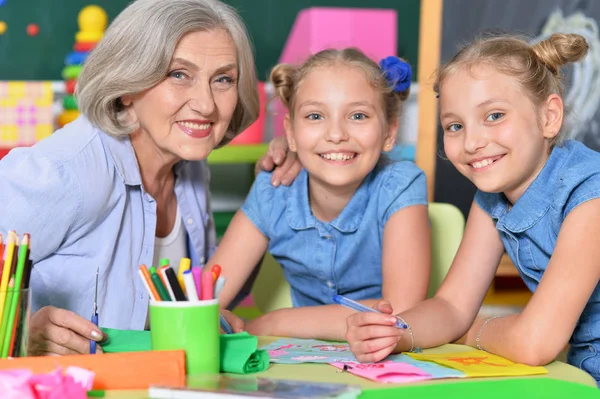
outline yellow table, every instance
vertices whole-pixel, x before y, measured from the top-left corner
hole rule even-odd
[[[302,364],[271,364],[268,370],[260,373],[253,374],[253,376],[260,377],[336,383],[359,385],[364,390],[387,388],[394,386],[394,384],[381,384],[343,372],[337,373],[338,369],[327,364],[306,363]],[[527,376],[527,378],[550,378],[583,384],[588,386],[597,387],[596,381],[588,374],[580,369],[562,362],[556,361],[546,366],[549,374],[534,376]],[[110,399],[147,399],[147,391],[107,391],[105,398]],[[449,344],[435,348],[423,350],[423,353],[443,353],[467,351],[473,350],[472,347],[461,345]],[[401,385],[411,385],[434,384],[457,383],[457,379],[437,379]],[[458,383],[467,383],[474,381],[497,379],[524,378],[522,377],[497,377],[495,378],[470,378],[462,380]],[[276,337],[259,337],[259,345],[263,346],[275,341]]]

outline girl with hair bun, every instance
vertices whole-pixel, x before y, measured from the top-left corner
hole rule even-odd
[[[395,57],[387,57],[378,65],[359,50],[350,48],[342,50],[325,50],[311,56],[300,68],[281,63],[272,70],[271,79],[278,97],[288,110],[284,123],[290,150],[296,153],[304,168],[289,187],[272,187],[270,173],[259,174],[243,206],[233,219],[214,256],[207,266],[218,263],[228,281],[219,299],[222,306],[228,306],[267,248],[280,264],[291,287],[293,308],[273,311],[246,324],[247,331],[257,335],[286,336],[342,340],[346,332],[346,318],[352,311],[334,303],[333,296],[339,294],[371,306],[384,296],[397,309],[408,309],[426,298],[430,269],[430,236],[427,209],[426,179],[423,172],[410,162],[391,162],[381,154],[394,146],[402,102],[407,98],[411,80],[409,64]]]
[[[454,166],[478,188],[471,208],[462,242],[449,273],[435,297],[397,315],[410,326],[406,331],[391,327],[396,320],[388,303],[381,302],[375,307],[387,314],[363,313],[349,316],[347,338],[355,355],[362,362],[379,361],[392,352],[406,351],[419,347],[432,347],[457,340],[514,361],[534,365],[548,364],[569,344],[568,362],[586,371],[600,382],[600,245],[600,155],[576,141],[566,140],[568,132],[563,129],[564,111],[561,66],[583,59],[588,49],[585,39],[577,34],[555,34],[546,40],[531,46],[526,40],[511,36],[481,38],[466,46],[439,71],[435,88],[439,95],[445,154]],[[502,255],[506,251],[534,296],[521,313],[500,317],[476,318],[485,295],[493,280]]]

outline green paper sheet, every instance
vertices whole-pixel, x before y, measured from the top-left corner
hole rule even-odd
[[[221,372],[243,374],[258,372],[266,370],[269,365],[269,357],[267,351],[257,349],[258,345],[258,340],[256,336],[251,335],[246,332],[234,334],[220,334],[220,358]],[[151,351],[151,340],[149,331],[141,330],[122,330],[106,328],[101,329],[108,336],[108,340],[101,345],[104,353],[117,353],[126,352]]]
[[[123,330],[106,328],[102,328],[102,331],[108,336],[108,340],[104,343],[100,344],[104,353],[136,352],[143,351],[151,351],[151,340],[149,331],[141,330]]]
[[[600,398],[600,391],[596,388],[580,384],[547,378],[519,378],[517,379],[500,379],[481,381],[473,380],[469,381],[465,380],[440,384],[427,384],[412,386],[401,386],[389,388],[367,390],[359,397],[363,399],[404,398],[433,398],[456,399],[474,398],[497,399],[564,399],[568,398],[585,399]]]
[[[220,334],[220,344],[221,372],[245,374],[263,371],[267,369],[269,365],[269,357],[267,351],[257,349],[258,345],[258,340],[256,336],[251,335],[245,332],[234,334]]]

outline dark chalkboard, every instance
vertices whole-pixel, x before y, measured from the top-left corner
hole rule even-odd
[[[442,36],[442,62],[448,61],[456,52],[462,44],[469,41],[482,31],[495,31],[522,34],[532,37],[539,36],[551,13],[560,10],[566,18],[578,12],[599,22],[600,18],[600,1],[592,0],[476,0],[444,0]],[[449,161],[439,158],[436,165],[435,182],[435,201],[452,203],[458,206],[466,215],[470,207],[476,188],[454,168]],[[595,150],[600,151],[600,112],[596,111],[593,119],[583,126],[576,138]],[[438,132],[438,147],[441,154],[443,145],[441,128]],[[569,80],[565,89],[569,89]]]

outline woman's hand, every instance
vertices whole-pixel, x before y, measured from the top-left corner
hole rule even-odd
[[[221,309],[221,313],[230,325],[234,333],[238,333],[244,331],[244,321],[238,317],[230,311],[225,309]],[[222,334],[224,331],[221,330]]]
[[[82,354],[89,354],[90,350],[90,339],[99,342],[105,341],[106,337],[97,326],[90,321],[85,319],[70,311],[50,306],[42,308],[32,315],[30,323],[30,332],[28,352],[32,356],[41,355],[59,355]],[[97,353],[102,353],[101,345],[97,345]]]
[[[381,360],[393,352],[405,330],[395,327],[398,318],[392,315],[393,309],[387,301],[381,300],[372,307],[383,313],[360,312],[352,314],[347,320],[347,327],[346,338],[355,357],[361,362],[376,362]]]
[[[258,160],[255,166],[255,174],[258,174],[261,170],[268,171],[274,170],[271,179],[272,184],[277,187],[279,184],[290,185],[300,172],[302,167],[297,157],[295,152],[289,152],[287,141],[283,136],[273,138],[270,144],[266,154]]]

